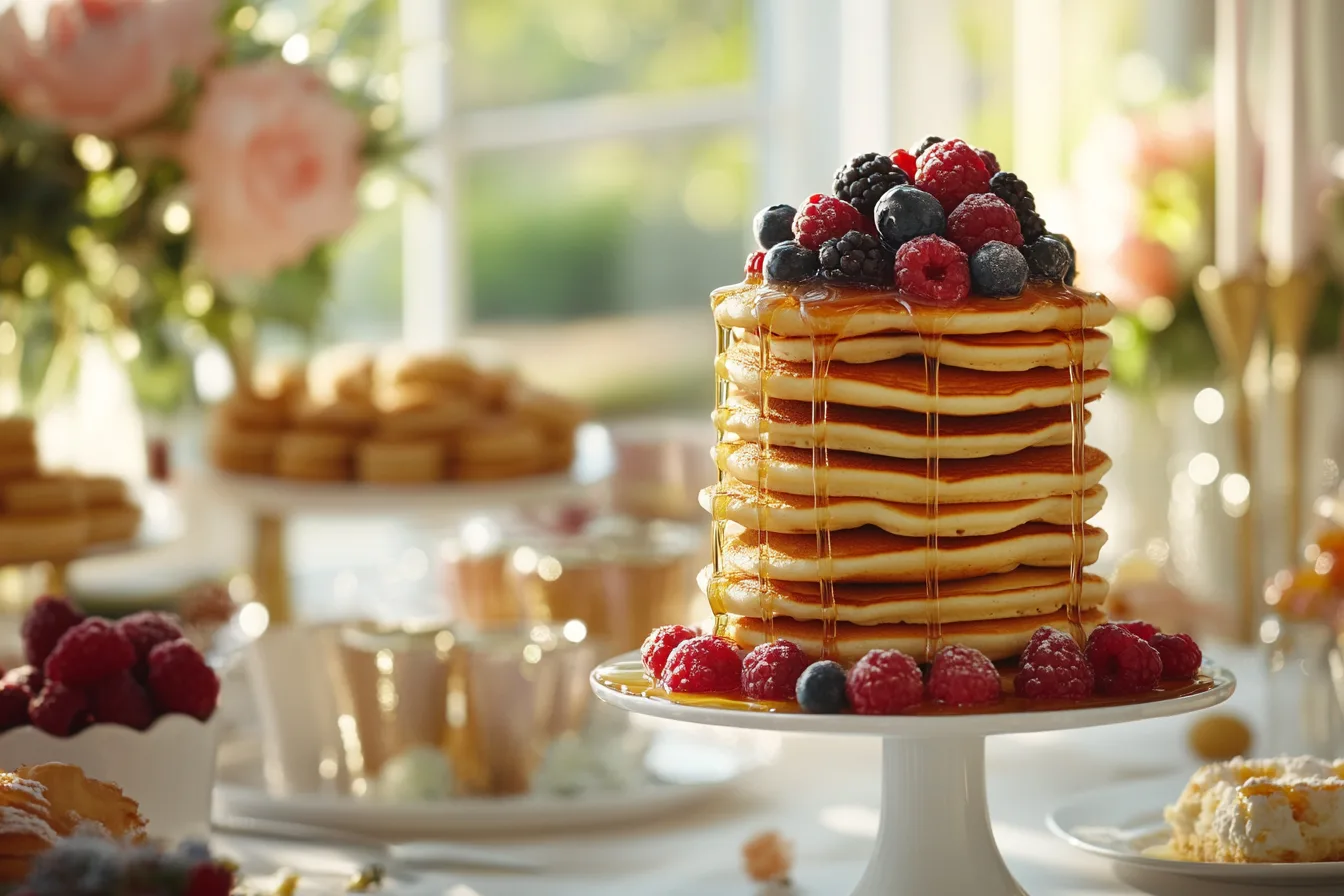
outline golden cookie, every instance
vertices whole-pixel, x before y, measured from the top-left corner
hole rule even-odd
[[[524,390],[514,395],[510,406],[512,410],[534,421],[549,433],[573,432],[579,425],[587,421],[591,416],[590,410],[580,403],[553,395],[534,390]]]
[[[30,479],[38,473],[39,465],[36,446],[32,444],[0,448],[0,482],[22,479]]]
[[[31,516],[18,516],[0,515],[0,565],[31,563],[42,561],[73,559],[83,552],[88,542],[90,524],[87,514],[77,513]]]
[[[219,469],[229,472],[250,475],[271,475],[274,471],[276,448],[282,433],[281,431],[251,431],[233,430],[216,426],[212,431],[209,443],[209,453],[212,463]]]
[[[458,459],[461,464],[469,466],[479,464],[504,464],[525,461],[535,466],[543,452],[543,443],[540,428],[518,414],[502,414],[482,417],[474,421],[464,430],[458,443]]]
[[[363,481],[377,483],[418,483],[433,482],[442,478],[444,463],[444,449],[439,442],[431,440],[407,441],[393,441],[378,439],[361,442],[356,449],[356,477]]]
[[[373,391],[374,375],[374,360],[364,349],[352,346],[336,346],[323,351],[313,358],[308,367],[308,389],[311,396],[320,403],[339,401],[368,399]]]
[[[289,405],[285,398],[277,395],[267,397],[239,390],[218,406],[215,412],[220,420],[232,429],[248,431],[266,431],[284,428],[287,424],[290,416]]]
[[[6,449],[32,447],[35,443],[35,423],[31,418],[23,417],[0,417],[0,454],[6,453]]]
[[[384,410],[379,419],[377,430],[379,436],[388,439],[416,439],[422,437],[436,437],[448,435],[458,431],[470,422],[477,412],[475,407],[465,400],[449,396],[444,396],[428,402],[407,402]]]
[[[116,506],[127,503],[127,494],[125,482],[120,478],[112,476],[87,476],[82,478],[86,504],[91,507]]]
[[[466,481],[491,481],[518,478],[534,475],[541,472],[540,458],[534,457],[500,462],[477,461],[473,462],[460,462],[453,468],[457,478]]]
[[[89,522],[88,541],[93,544],[129,541],[137,534],[142,516],[142,511],[137,505],[127,503],[91,506],[86,511]]]
[[[39,765],[20,767],[14,772],[17,776],[38,782],[44,789],[46,798],[50,805],[55,829],[63,836],[69,836],[85,822],[94,822],[114,840],[144,841],[146,821],[140,816],[138,803],[124,794],[119,786],[87,777],[79,767],[60,763],[47,763]]]
[[[448,389],[459,389],[472,385],[477,377],[477,372],[469,360],[459,355],[449,354],[412,356],[400,359],[391,365],[390,380],[394,385],[421,384],[432,385]]]
[[[323,433],[362,435],[372,430],[378,421],[378,412],[371,399],[366,398],[340,399],[325,403],[307,400],[301,402],[295,412],[294,422],[297,429]]]
[[[0,483],[0,508],[8,515],[34,515],[72,513],[81,510],[85,504],[85,491],[82,480],[72,476],[49,475]]]
[[[493,412],[503,411],[510,403],[512,396],[518,384],[518,378],[515,372],[508,370],[487,370],[479,373],[474,383],[473,391],[477,401],[486,409]]]
[[[298,402],[307,394],[307,370],[305,364],[294,362],[269,362],[260,366],[254,375],[253,388],[257,395],[269,399],[276,399],[282,402],[288,407]]]
[[[295,431],[284,434],[280,439],[276,450],[275,467],[276,475],[292,479],[316,481],[338,481],[351,479],[354,440],[346,435],[324,432]]]

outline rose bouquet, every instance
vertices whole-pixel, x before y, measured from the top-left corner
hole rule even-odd
[[[140,399],[151,408],[168,411],[191,396],[191,357],[213,341],[238,358],[258,324],[277,322],[311,330],[328,289],[332,244],[357,220],[358,188],[367,167],[390,154],[396,84],[377,65],[387,58],[380,0],[335,3],[301,26],[286,6],[220,0],[0,0],[0,381],[19,382],[25,400],[38,400],[68,384],[85,339],[101,337],[126,364]]]

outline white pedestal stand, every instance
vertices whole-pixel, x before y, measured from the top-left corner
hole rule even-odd
[[[1205,667],[1216,683],[1209,691],[1152,702],[1071,710],[925,717],[785,714],[714,709],[682,705],[615,690],[602,682],[605,673],[639,666],[627,655],[595,671],[591,682],[597,697],[627,711],[700,724],[818,734],[859,734],[883,737],[881,824],[870,863],[852,896],[923,896],[927,894],[964,894],[978,896],[1026,896],[1008,870],[994,840],[989,820],[985,788],[984,738],[991,735],[1080,728],[1182,714],[1221,703],[1232,694],[1236,682],[1227,670]]]

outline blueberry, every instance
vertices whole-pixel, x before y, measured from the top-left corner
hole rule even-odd
[[[777,204],[761,210],[753,217],[753,232],[758,243],[763,250],[768,250],[779,243],[793,239],[792,223],[796,214],[796,208],[786,204]]]
[[[1019,295],[1024,287],[1029,275],[1027,262],[1022,253],[1016,247],[1000,241],[990,241],[972,254],[969,261],[973,292],[980,295],[1002,297]]]
[[[943,235],[946,224],[946,217],[940,202],[930,194],[912,185],[900,185],[892,188],[879,199],[874,210],[877,226],[884,243],[893,252],[906,242],[916,237],[930,234]]]
[[[1070,262],[1068,270],[1063,279],[1066,285],[1073,285],[1076,274],[1076,251],[1071,241],[1066,235],[1054,233],[1047,233],[1045,235],[1064,244],[1068,251],[1070,258]]]
[[[1031,279],[1038,280],[1064,281],[1071,265],[1071,257],[1064,243],[1051,237],[1044,236],[1021,249],[1028,265]]]
[[[819,257],[817,252],[803,247],[793,240],[788,240],[776,244],[768,250],[764,263],[764,272],[767,279],[776,281],[799,282],[817,276],[819,269]]]
[[[845,689],[846,678],[844,669],[835,661],[820,661],[812,664],[805,669],[797,681],[796,690],[796,697],[802,709],[807,712],[828,714],[839,713],[848,706]]]

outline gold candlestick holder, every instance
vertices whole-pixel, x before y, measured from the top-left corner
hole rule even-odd
[[[1255,422],[1257,414],[1245,384],[1264,304],[1263,282],[1258,276],[1247,275],[1225,280],[1215,267],[1206,267],[1199,274],[1196,285],[1196,297],[1219,356],[1222,371],[1227,380],[1227,391],[1232,399],[1236,458],[1233,467],[1253,484],[1237,523],[1237,545],[1239,576],[1236,628],[1237,639],[1244,644],[1253,643],[1257,633],[1261,605],[1256,567],[1257,543],[1253,510],[1255,500]]]
[[[1304,415],[1303,372],[1309,335],[1321,294],[1322,271],[1318,264],[1309,263],[1295,270],[1278,270],[1271,268],[1267,273],[1268,318],[1273,351],[1270,369],[1270,381],[1277,401],[1281,403],[1284,413],[1286,470],[1288,478],[1283,517],[1288,528],[1289,544],[1287,555],[1281,563],[1286,567],[1294,566],[1302,540],[1304,502]]]

